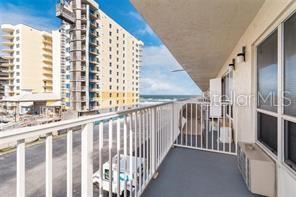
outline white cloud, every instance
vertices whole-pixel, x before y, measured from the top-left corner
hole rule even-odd
[[[164,45],[158,46],[145,46],[143,49],[143,59],[141,72],[140,89],[141,94],[171,94],[180,95],[184,94],[191,95],[200,93],[199,89],[191,79],[186,72],[171,73],[171,70],[180,69],[181,67],[179,64]]]
[[[127,14],[130,16],[140,21],[144,21],[143,20],[142,16],[138,13],[133,11],[131,11]]]
[[[141,79],[141,89],[145,90],[143,91],[149,94],[186,94],[186,91],[180,86],[176,86],[176,84],[170,83],[170,82],[166,80],[167,79],[160,76],[162,75],[156,76],[154,75],[152,79],[152,77],[148,77]]]
[[[151,28],[146,22],[143,18],[139,13],[134,11],[129,11],[127,15],[133,18],[142,23],[141,27],[138,28],[136,32],[135,30],[135,34],[142,36],[146,35],[150,35],[156,37],[156,36],[152,29]]]
[[[139,29],[136,33],[136,34],[141,35],[146,35],[146,34],[150,35],[155,36],[154,32],[153,31],[149,25],[147,24],[146,23],[144,27]]]
[[[142,65],[145,66],[158,66],[167,67],[173,69],[177,69],[181,68],[181,67],[174,57],[172,55],[168,49],[163,45],[159,45],[161,46],[145,46],[143,49],[143,61]]]
[[[50,31],[57,28],[52,19],[45,16],[39,16],[31,15],[32,11],[27,9],[23,7],[17,7],[11,4],[5,4],[0,7],[0,24],[6,24],[6,23],[15,25],[16,24],[25,24],[29,26],[33,27],[37,29],[46,31]]]

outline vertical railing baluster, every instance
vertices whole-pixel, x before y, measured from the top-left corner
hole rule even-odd
[[[103,185],[102,187],[103,183],[103,162],[102,158],[103,142],[103,128],[104,124],[103,121],[100,121],[99,126],[99,170],[100,174],[99,185],[99,196],[102,197],[103,197]]]
[[[186,127],[186,134],[185,137],[186,135],[185,142],[186,146],[188,146],[188,111],[187,107],[188,109],[188,105],[186,102],[185,106],[185,110],[186,124],[185,123]]]
[[[131,178],[129,185],[130,184],[131,187],[133,183],[133,177],[132,179],[134,171],[133,168],[134,167],[133,164],[133,131],[132,124],[133,126],[132,121],[133,121],[132,114],[130,114],[129,130],[130,132],[129,136],[130,140],[130,144],[128,145],[130,145],[129,150],[130,151],[129,156],[129,162],[130,164],[129,168],[130,166],[129,172],[130,170],[130,175],[129,175]],[[130,195],[132,195],[131,192]],[[135,158],[137,158],[136,156]]]
[[[183,145],[183,131],[184,133],[183,128],[183,106],[181,102],[181,111],[180,118],[181,122],[180,131],[180,139],[181,143],[178,144]],[[185,128],[184,129],[185,131]]]
[[[82,127],[81,138],[81,196],[84,197],[92,197],[93,195],[93,178],[92,180],[93,172],[93,123],[88,123]]]
[[[134,171],[135,175],[134,177],[135,181],[135,196],[137,197],[138,193],[138,174],[137,170],[138,166],[138,144],[137,146],[139,128],[137,127],[138,125],[137,120],[138,122],[138,114],[139,113],[135,112],[134,128],[135,142],[135,173]]]
[[[157,116],[158,122],[158,143],[157,141],[158,147],[158,153],[157,158],[158,156],[158,162],[157,166],[161,165],[160,164],[161,147],[161,120],[160,122],[161,118],[161,107],[159,107],[158,110],[158,118]]]
[[[217,119],[218,123],[218,127],[217,130],[218,128],[217,135],[217,150],[220,151],[220,118],[219,117]]]
[[[72,174],[73,170],[73,162],[72,158],[73,152],[73,131],[71,130],[70,129],[67,133],[67,197],[72,197],[73,193],[73,178]]]
[[[226,105],[223,105],[223,127],[225,130],[225,125],[226,121],[225,122],[226,116],[226,108],[225,110]],[[225,136],[225,131],[222,133],[222,139],[223,137],[222,141],[223,139],[223,152],[225,152],[225,138],[224,140]]]
[[[160,143],[159,158],[160,162],[159,160],[159,165],[160,165],[162,158],[162,154],[163,150],[162,152],[163,146],[163,135],[162,137],[163,133],[163,113],[162,115],[163,111],[162,106],[160,106],[159,117],[159,129]]]
[[[127,116],[125,116],[124,119],[124,131],[123,136],[124,140],[123,145],[123,152],[124,156],[125,168],[126,172],[128,170],[127,167],[128,160],[127,155]],[[133,174],[132,168],[132,164],[131,160],[132,156],[130,153],[130,164],[131,168],[130,169],[130,178],[129,182],[131,183],[127,183],[128,180],[127,179],[128,175],[125,171],[124,178],[125,178],[124,183],[124,197],[127,197],[127,184],[130,184],[130,188],[132,185],[132,172]],[[130,136],[129,136],[131,140],[133,138],[132,133],[132,114],[130,114]],[[132,149],[131,147],[130,149]]]
[[[232,124],[233,126],[232,122],[233,123],[232,120],[231,113],[232,115],[232,107],[231,109],[230,105],[228,105],[229,107],[229,126],[231,129],[231,133],[228,134],[231,135],[232,135]],[[233,151],[230,149],[232,149],[231,145],[232,147],[232,140],[230,140],[229,143],[229,153]]]
[[[210,105],[206,104],[206,147],[208,150],[209,146],[208,148],[209,144],[208,146],[209,136],[209,106]]]
[[[17,147],[16,151],[17,155],[16,177],[16,193],[17,197],[25,197],[25,140],[21,140],[17,141]]]
[[[193,146],[193,127],[192,129],[193,125],[192,126],[193,118],[193,109],[192,111],[193,106],[191,102],[190,104],[190,109],[191,107],[190,111],[191,109],[190,114],[190,121],[191,125],[190,123],[191,129],[191,144],[189,145]]]
[[[172,135],[171,142],[172,146],[175,142],[175,106],[173,102],[171,105],[172,106],[171,113],[172,111],[171,116],[171,129]]]
[[[215,118],[211,117],[211,149],[213,150],[214,149],[213,140],[214,134],[213,136],[214,130],[214,119]]]
[[[156,134],[156,140],[155,138],[156,142],[155,140],[156,151],[155,155],[156,159],[156,165],[157,163],[156,168],[157,168],[159,160],[157,159],[159,159],[158,154],[159,156],[159,119],[158,119],[159,117],[158,112],[159,114],[159,110],[157,106],[156,108],[156,114],[155,112],[156,118],[156,126],[155,130]]]
[[[153,176],[156,170],[156,161],[157,163],[156,156],[156,128],[157,130],[156,125],[156,107],[154,107],[152,113],[152,173],[151,175]]]
[[[113,171],[112,167],[113,165],[112,152],[113,136],[113,121],[111,118],[109,121],[109,146],[108,151],[109,149],[109,155],[108,153],[109,157],[109,197],[112,197],[113,187],[112,182],[113,176],[113,172],[111,171]]]
[[[140,160],[139,171],[139,177],[140,175],[139,182],[139,193],[143,192],[142,191],[142,177],[143,179],[142,174],[142,158],[143,160],[142,152],[142,148],[143,142],[142,142],[143,126],[143,122],[142,117],[143,119],[143,115],[142,111],[140,111],[139,118],[139,156]]]
[[[144,169],[144,173],[143,177],[144,177],[143,181],[144,179],[143,184],[145,188],[146,184],[146,180],[147,176],[146,177],[147,169],[146,170],[147,166],[146,164],[147,158],[147,138],[146,140],[147,135],[147,131],[148,127],[147,122],[147,110],[144,110],[144,166],[143,171]]]
[[[201,135],[200,136],[201,140],[200,138],[200,144],[201,142],[200,148],[203,148],[203,126],[204,128],[203,122],[204,124],[203,117],[203,105],[201,102],[200,107],[200,129]]]
[[[119,187],[121,187],[120,182],[120,170],[121,172],[120,166],[121,168],[120,163],[120,159],[121,161],[120,154],[120,122],[121,120],[118,116],[117,123],[117,196],[119,197],[121,195],[120,192],[121,188]]]
[[[195,135],[196,133],[195,140],[195,147],[198,147],[197,142],[198,144],[198,126],[197,128],[198,122],[198,103],[196,103],[195,106],[195,113],[196,111],[195,115],[196,119],[195,117]]]
[[[50,133],[46,135],[46,168],[46,197],[52,197],[52,133]]]
[[[154,108],[151,109],[149,109],[150,117],[149,115],[150,119],[150,179],[152,176],[154,171],[153,170],[153,166],[154,162],[153,164],[154,159],[153,161],[154,152],[152,151],[154,151],[153,144],[154,146],[153,142],[154,140],[153,138],[154,134],[153,136],[154,128],[154,123],[155,123],[153,118],[154,118],[153,112],[154,114]]]

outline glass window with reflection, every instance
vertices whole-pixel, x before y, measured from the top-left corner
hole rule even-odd
[[[258,141],[262,143],[264,145],[271,151],[275,154],[277,154],[277,117],[272,116],[262,113],[258,113],[257,116],[258,120],[257,121],[257,133]]]
[[[288,122],[290,121],[285,121],[285,152],[284,157],[285,155],[285,161],[289,166],[295,170],[296,170],[296,123]]]
[[[277,59],[278,52],[277,35],[277,31],[274,31],[271,35],[264,40],[261,44],[257,46],[257,92],[258,108],[274,112],[277,112],[277,73],[278,68]]]
[[[284,113],[288,115],[295,116],[296,116],[296,15],[295,13],[292,17],[287,20],[284,24],[284,97]]]

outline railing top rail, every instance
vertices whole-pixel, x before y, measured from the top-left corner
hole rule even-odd
[[[21,139],[25,139],[34,136],[42,134],[46,134],[51,132],[60,130],[67,129],[83,125],[89,123],[106,120],[119,117],[123,115],[130,114],[136,112],[158,107],[171,104],[177,102],[175,101],[169,101],[171,102],[167,102],[151,105],[130,109],[120,111],[116,112],[111,112],[95,115],[86,116],[73,119],[69,120],[65,120],[57,122],[55,122],[43,125],[39,125],[30,127],[26,127],[22,128],[0,131],[0,144],[12,141],[16,141]],[[184,99],[183,101],[187,100],[191,100],[189,99]]]

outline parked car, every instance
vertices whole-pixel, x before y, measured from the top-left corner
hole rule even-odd
[[[124,155],[120,154],[120,169],[119,174],[120,190],[120,194],[123,195],[125,190],[125,182],[126,184],[126,189],[128,194],[133,193],[135,189],[136,184],[139,184],[140,174],[140,166],[142,169],[142,178],[143,176],[143,165],[146,159],[138,157],[131,156],[133,157],[127,156],[125,157]],[[118,182],[117,178],[118,176],[117,161],[118,157],[117,155],[112,158],[112,193],[117,194]],[[109,167],[109,161],[108,161],[103,164],[103,173],[102,184],[103,190],[108,191],[109,191],[110,178]],[[97,186],[99,187],[100,179],[100,169],[94,173],[93,176],[93,183]],[[132,172],[130,172],[130,166],[132,160]]]

